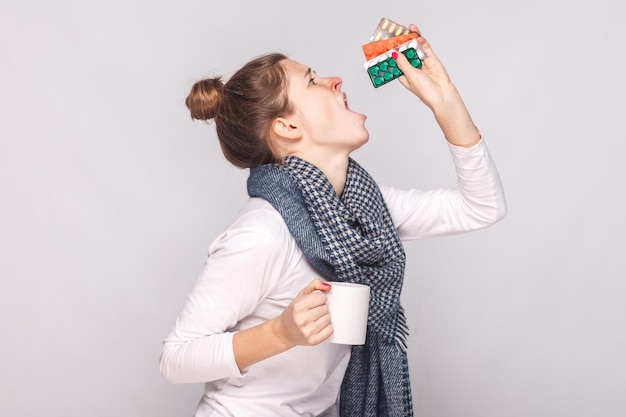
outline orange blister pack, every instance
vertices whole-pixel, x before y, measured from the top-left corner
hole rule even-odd
[[[418,37],[417,33],[409,33],[404,35],[396,36],[362,45],[362,49],[366,59],[368,61],[392,49],[396,48],[412,39],[416,39]]]

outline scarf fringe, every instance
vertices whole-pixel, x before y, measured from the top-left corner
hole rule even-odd
[[[408,349],[408,343],[409,329],[404,311],[401,311],[398,318],[397,327],[396,337],[395,339],[397,344],[402,351],[402,352],[406,353]]]

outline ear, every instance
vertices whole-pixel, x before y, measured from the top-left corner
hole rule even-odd
[[[278,140],[284,140],[291,141],[300,139],[302,136],[302,131],[298,125],[292,120],[288,118],[282,117],[278,117],[273,123],[272,128],[275,135]]]

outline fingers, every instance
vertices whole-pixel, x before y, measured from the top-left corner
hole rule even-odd
[[[316,295],[323,296],[324,303],[311,309],[304,309],[300,310],[298,305],[294,305],[294,309],[292,318],[294,326],[293,338],[296,345],[316,345],[327,339],[332,333],[332,328],[330,324],[330,316],[325,301],[325,294],[321,293],[309,294],[312,296]]]
[[[287,337],[296,345],[315,345],[324,341],[332,334],[333,330],[330,324],[330,317],[326,303],[327,297],[325,293],[331,289],[331,285],[319,279],[315,279],[297,295],[280,317],[289,336]]]
[[[409,30],[418,34],[417,42],[418,42],[426,54],[426,57],[433,56],[434,56],[434,54],[431,47],[429,43],[423,36],[421,32],[417,26],[415,24],[411,23],[409,26]]]
[[[314,310],[316,307],[325,306],[326,300],[326,296],[325,292],[329,291],[333,287],[320,279],[314,279],[308,286],[304,288],[292,302],[295,311]]]
[[[330,319],[330,315],[327,313],[315,322],[314,329],[314,335],[310,339],[311,345],[316,345],[326,340],[333,334],[334,330],[331,324]]]
[[[421,33],[418,28],[415,24],[411,23],[409,26],[409,31],[417,33],[421,38]]]
[[[330,284],[321,280],[322,279],[316,278],[318,279],[315,279],[306,287],[300,292],[300,295],[305,295],[310,294],[317,290],[317,291],[321,291],[325,292],[330,290],[332,288]]]
[[[309,333],[306,341],[311,345],[316,345],[324,341],[333,333],[333,329],[331,325],[330,315],[329,315],[327,306],[325,304],[312,310],[311,310],[313,317],[318,317],[317,319],[311,321],[307,330]]]

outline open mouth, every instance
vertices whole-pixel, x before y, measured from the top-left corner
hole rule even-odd
[[[366,119],[366,116],[363,114],[358,113],[351,110],[348,104],[347,96],[346,93],[341,93],[343,94],[343,98],[344,108],[348,111],[356,115],[357,115],[364,120]]]

